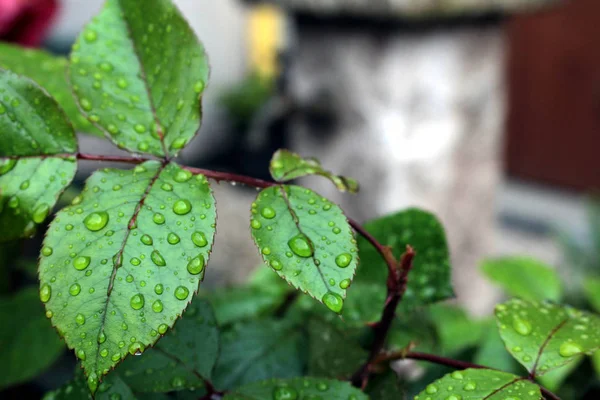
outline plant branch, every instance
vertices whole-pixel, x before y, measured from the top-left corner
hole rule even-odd
[[[398,265],[394,260],[392,265],[387,264],[390,269],[387,284],[387,296],[381,318],[374,326],[374,339],[371,348],[368,360],[355,372],[351,379],[352,384],[356,387],[365,389],[370,373],[375,361],[379,356],[384,347],[387,336],[395,316],[396,309],[403,297],[406,290],[406,286],[408,275],[413,265],[413,261],[415,253],[412,247],[408,246]]]
[[[407,352],[404,350],[385,354],[380,354],[373,362],[373,364],[378,364],[392,361],[408,359],[423,361],[446,366],[452,368],[461,370],[464,369],[488,369],[495,370],[495,369],[481,365],[463,361],[448,358],[431,354],[416,352]],[[549,400],[562,400],[557,395],[538,384],[544,397]],[[528,379],[537,384],[533,379],[526,378]]]
[[[122,156],[95,155],[91,154],[81,153],[77,153],[77,159],[80,160],[92,161],[113,162],[117,162],[135,164],[139,164],[147,161],[154,160],[152,159],[140,157]]]

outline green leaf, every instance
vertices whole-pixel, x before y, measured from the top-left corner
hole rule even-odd
[[[45,89],[58,103],[65,112],[73,125],[76,131],[86,133],[93,134],[97,136],[103,136],[102,132],[95,128],[81,113],[74,99],[66,78],[67,76],[68,63],[65,57],[57,56],[41,50],[24,48],[6,43],[0,43],[0,67],[14,72],[32,79]]]
[[[214,315],[209,303],[205,300],[196,298],[187,309],[183,318],[153,348],[149,349],[140,357],[129,357],[115,370],[122,376],[124,381],[136,392],[166,392],[185,389],[195,389],[204,386],[204,382],[211,379],[213,369],[218,356],[219,346],[219,332]]]
[[[64,351],[65,347],[58,336],[47,322],[35,288],[27,288],[10,297],[0,297],[0,355],[0,390],[12,385],[27,381],[42,372],[55,362]]]
[[[551,391],[555,392],[559,390],[565,381],[581,364],[583,357],[579,357],[578,359],[573,362],[552,370],[544,375],[537,378],[538,381],[546,388]]]
[[[390,369],[382,374],[372,376],[365,391],[370,400],[396,400],[405,399],[406,397],[397,375],[393,370]]]
[[[302,375],[305,363],[304,358],[306,346],[303,335],[298,326],[282,321],[263,319],[235,325],[221,335],[221,350],[219,358],[214,374],[214,385],[220,389],[230,389],[234,387],[270,378],[288,378]]]
[[[74,156],[77,151],[77,145],[73,130],[57,103],[32,81],[7,71],[0,70],[0,130],[3,142],[0,150],[0,240],[9,240],[31,236],[36,232],[36,225],[44,221],[54,206],[60,194],[70,183],[74,176],[77,166]]]
[[[501,336],[509,352],[533,374],[538,376],[578,359],[583,353],[590,353],[600,348],[600,318],[595,315],[568,307],[549,303],[530,302],[514,299],[496,307],[496,318]]]
[[[150,394],[146,393],[142,396],[136,396],[131,389],[121,378],[118,374],[110,374],[99,387],[94,400],[168,400],[167,395],[159,394]],[[75,378],[58,389],[48,393],[43,398],[43,400],[93,400],[92,396],[86,384],[85,378],[81,372],[77,371]]]
[[[506,400],[510,399],[531,400],[538,400],[542,398],[540,390],[538,386],[522,377],[500,371],[483,369],[467,369],[463,371],[455,371],[427,386],[425,390],[415,397],[415,400],[423,400],[428,399],[433,400],[466,399]]]
[[[593,355],[591,357],[592,365],[594,369],[596,372],[597,377],[600,378],[600,350],[593,353]]]
[[[278,150],[274,155],[270,164],[270,172],[274,180],[281,182],[285,182],[306,176],[315,175],[320,175],[330,180],[340,191],[354,193],[358,192],[359,186],[356,180],[347,177],[335,175],[322,167],[319,161],[313,158],[303,158],[298,154],[285,150]]]
[[[501,258],[484,260],[481,268],[484,274],[491,280],[496,283],[507,293],[511,296],[522,298],[526,300],[535,301],[547,300],[558,301],[562,298],[562,285],[559,277],[555,270],[538,260],[527,257],[505,257]]]
[[[439,345],[439,341],[436,327],[428,314],[421,310],[400,314],[394,320],[390,331],[388,335],[387,346],[390,350],[401,350],[413,345],[416,351],[427,352],[437,352]]]
[[[369,222],[363,227],[381,243],[391,247],[398,258],[405,252],[407,244],[411,246],[417,251],[409,277],[407,289],[399,310],[409,310],[419,306],[425,305],[453,297],[453,292],[451,284],[449,251],[443,227],[436,217],[428,212],[416,209],[408,210],[376,219]],[[359,237],[358,244],[362,267],[358,268],[355,283],[371,283],[376,284],[385,292],[387,276],[387,267],[380,254],[364,238]],[[374,309],[382,309],[384,303],[373,304]]]
[[[470,317],[465,310],[455,305],[443,304],[437,304],[429,308],[430,318],[436,326],[438,336],[443,354],[454,355],[469,348],[477,346],[483,333],[483,326],[480,321],[475,320]]]
[[[352,280],[358,261],[356,244],[351,227],[340,208],[311,190],[296,186],[281,185],[268,188],[261,191],[252,206],[252,235],[266,263],[290,284],[324,303],[328,308],[337,313],[342,311],[346,291]]]
[[[303,377],[305,378],[285,379],[273,379],[244,386],[236,389],[232,392],[226,395],[222,400],[259,400],[272,399],[276,400],[293,399],[316,399],[339,400],[368,400],[367,396],[359,390],[353,387],[347,382],[315,378]]]
[[[218,289],[210,293],[207,297],[213,306],[219,326],[224,326],[234,322],[263,316],[277,309],[285,300],[287,294],[274,294],[273,292],[256,287],[237,287],[233,288],[228,288]]]
[[[106,169],[94,173],[88,180],[82,195],[75,198],[72,205],[62,210],[51,224],[43,246],[40,264],[40,296],[52,318],[53,323],[81,360],[93,392],[97,381],[129,353],[137,353],[157,341],[183,312],[203,278],[214,236],[216,217],[214,199],[205,176],[199,175],[193,178],[191,173],[172,163],[166,164],[150,161],[128,171]]]
[[[495,321],[491,320],[485,322],[484,328],[482,332],[480,346],[476,353],[473,361],[477,364],[482,365],[487,367],[504,371],[517,373],[521,372],[521,368],[507,351],[499,334]]]
[[[77,101],[83,112],[120,147],[131,151],[163,156],[176,154],[191,140],[200,127],[201,109],[200,100],[208,79],[209,68],[204,49],[179,11],[170,0],[145,0],[142,8],[138,0],[107,0],[103,9],[86,27],[73,47],[69,75]]]
[[[583,290],[588,301],[596,312],[600,312],[600,278],[596,277],[587,277],[583,283]]]
[[[312,376],[317,376],[344,380],[350,378],[355,371],[368,359],[369,353],[360,347],[359,343],[350,334],[349,330],[341,330],[330,324],[317,318],[314,318],[308,321],[309,353],[308,374]]]

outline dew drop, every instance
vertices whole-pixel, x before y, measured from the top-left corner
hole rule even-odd
[[[322,300],[325,305],[331,310],[337,313],[340,313],[343,307],[343,299],[337,294],[332,292],[328,292],[323,296]]]
[[[273,391],[273,400],[294,400],[298,399],[298,394],[297,390],[292,387],[286,386],[278,386],[280,387],[276,387]]]
[[[84,34],[84,38],[87,42],[91,43],[96,41],[97,39],[97,33],[94,31],[89,29],[87,30],[86,30]]]
[[[531,324],[527,321],[517,317],[515,317],[513,321],[513,327],[517,333],[518,333],[523,336],[526,336],[530,334],[532,330],[532,328]]]
[[[92,106],[91,102],[88,99],[84,98],[80,100],[80,103],[82,108],[86,111],[91,111],[93,107]]]
[[[189,200],[184,199],[182,200],[178,200],[174,203],[173,208],[173,212],[178,215],[184,215],[188,214],[191,210],[192,206]]]
[[[133,296],[132,296],[130,300],[130,306],[135,310],[140,310],[144,305],[144,296],[141,294],[137,294]]]
[[[189,262],[187,266],[187,270],[190,274],[195,275],[199,274],[204,270],[205,264],[205,259],[203,255],[198,255],[198,256],[194,258]]]
[[[140,238],[140,240],[144,245],[148,245],[149,246],[153,244],[153,240],[149,235],[145,234]]]
[[[154,290],[157,295],[161,295],[164,291],[164,288],[162,284],[157,284],[156,286],[155,284]]]
[[[427,386],[425,391],[426,391],[427,394],[434,394],[438,392],[438,387],[432,384],[431,384]]]
[[[109,220],[109,216],[107,212],[103,211],[98,212],[94,212],[88,215],[84,220],[84,224],[88,230],[95,232],[100,230],[104,228],[107,224]]]
[[[160,324],[158,327],[158,332],[162,335],[163,335],[167,332],[168,328],[169,327],[165,324]]]
[[[153,222],[159,225],[161,225],[165,223],[165,218],[163,214],[159,213],[155,213],[153,216]]]
[[[161,301],[159,300],[157,300],[153,302],[152,306],[152,310],[157,313],[159,313],[163,311],[163,305]]]
[[[345,279],[341,281],[339,285],[341,289],[346,289],[350,286],[350,282],[351,283],[349,279]]]
[[[176,388],[180,388],[184,386],[186,381],[185,380],[183,377],[174,377],[171,381],[171,383],[172,387]]]
[[[69,292],[71,296],[77,296],[81,291],[81,287],[79,284],[75,283],[76,284],[71,285],[69,289]]]
[[[260,221],[253,219],[251,221],[251,227],[256,230],[261,229],[262,227],[262,225]]]
[[[164,191],[168,191],[169,192],[173,190],[173,186],[171,184],[167,183],[164,183],[161,185],[161,189]]]
[[[33,221],[38,224],[42,223],[46,218],[48,215],[50,210],[50,206],[45,203],[41,203],[34,211],[32,217]]]
[[[462,388],[466,391],[471,391],[475,390],[477,386],[475,382],[469,382]]]
[[[175,140],[174,140],[171,145],[171,149],[178,150],[184,148],[187,143],[187,139],[185,138],[179,138]]]
[[[190,171],[186,170],[178,170],[173,179],[178,183],[182,183],[186,182],[191,179],[193,175]]]
[[[79,325],[84,325],[86,320],[84,315],[80,313],[78,315],[77,313],[75,320],[76,318],[76,323]]]
[[[178,244],[180,241],[180,239],[178,235],[174,233],[169,233],[167,238],[167,242],[172,245]]]
[[[276,213],[274,209],[270,207],[265,207],[261,210],[261,214],[264,218],[269,219],[273,219],[276,215]]]
[[[282,270],[283,267],[281,262],[277,260],[271,260],[270,263],[269,263],[272,268],[277,271]]]
[[[161,267],[166,266],[166,262],[165,260],[160,253],[156,250],[154,250],[151,254],[151,259],[155,265]]]
[[[304,258],[308,258],[313,255],[313,251],[310,243],[307,237],[303,234],[299,234],[288,241],[288,245],[292,252],[298,256]]]
[[[126,89],[129,85],[126,79],[122,78],[119,78],[117,81],[117,86],[122,89]],[[144,129],[145,130],[140,133],[142,133],[146,130]],[[140,126],[144,127],[141,125],[140,125]],[[136,130],[137,132],[137,129]]]
[[[93,393],[95,393],[98,387],[98,377],[96,373],[95,372],[91,372],[87,379],[87,382],[89,390]]]
[[[200,232],[194,232],[191,237],[192,241],[196,246],[201,248],[207,246],[208,242],[204,233]]]
[[[83,349],[79,349],[77,352],[77,356],[79,360],[85,361],[86,359],[86,354],[84,350]]]
[[[572,342],[565,342],[560,345],[559,352],[560,356],[565,357],[571,357],[575,355],[583,353],[583,349],[578,343]]]
[[[204,90],[204,83],[201,81],[197,81],[194,85],[194,91],[199,94]]]
[[[188,297],[189,293],[189,291],[187,287],[183,286],[179,286],[176,288],[174,293],[176,298],[180,300],[184,300]]]
[[[0,161],[0,176],[1,176],[11,171],[17,163],[17,159],[8,159],[10,160]],[[0,103],[0,110],[2,106]],[[0,114],[2,114],[1,111]]]
[[[343,253],[339,255],[338,255],[335,260],[337,266],[341,268],[345,268],[349,266],[351,262],[353,256],[348,253]]]
[[[73,262],[73,265],[75,269],[81,271],[86,269],[89,265],[91,261],[91,258],[87,256],[79,256],[81,257],[77,257]]]
[[[49,256],[53,254],[53,250],[52,248],[48,246],[44,246],[42,249],[42,255],[47,256]]]
[[[104,332],[102,332],[104,331],[100,332],[98,336],[97,341],[99,344],[103,344],[106,340],[106,336]]]

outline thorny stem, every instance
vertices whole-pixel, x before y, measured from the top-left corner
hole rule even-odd
[[[387,336],[395,315],[395,310],[402,299],[407,287],[409,273],[412,268],[415,253],[412,247],[408,246],[399,263],[395,260],[390,247],[381,244],[357,222],[348,218],[349,223],[356,232],[362,236],[380,253],[388,268],[387,297],[380,321],[373,325],[375,336],[371,349],[368,361],[350,378],[354,386],[364,388],[368,382],[369,375],[373,366],[386,362],[404,359],[409,359],[425,361],[458,369],[476,368],[481,369],[493,369],[484,366],[425,353],[401,351],[387,354],[382,352]],[[218,182],[223,181],[234,182],[257,188],[267,188],[278,184],[277,183],[237,174],[210,170],[186,166],[181,167],[195,174],[201,174]],[[140,157],[94,155],[83,153],[77,153],[77,159],[88,161],[119,162],[133,164],[138,164],[156,159]],[[216,390],[210,381],[204,381],[208,393],[199,400],[209,400],[221,398],[225,393]],[[540,386],[540,390],[545,398],[549,400],[561,400],[559,397],[544,387]],[[283,310],[288,306],[290,301],[286,301]],[[533,382],[532,377],[527,378]]]
[[[496,370],[493,368],[468,362],[448,358],[431,354],[416,352],[407,352],[402,350],[390,353],[382,353],[374,360],[373,364],[378,364],[392,361],[408,359],[430,362],[435,364],[442,365],[452,368],[461,370],[464,369],[485,369]],[[561,400],[557,395],[542,386],[538,385],[544,397],[549,400]],[[527,379],[537,384],[533,378],[525,378]]]
[[[415,253],[412,247],[407,246],[406,250],[401,259],[399,264],[390,256],[389,263],[383,252],[382,255],[388,264],[389,272],[387,283],[387,296],[381,318],[373,327],[374,331],[374,339],[371,348],[368,360],[355,372],[351,379],[352,384],[356,387],[363,389],[366,387],[372,367],[383,349],[390,329],[395,316],[396,309],[403,297],[406,290],[407,278],[410,271],[412,269]]]

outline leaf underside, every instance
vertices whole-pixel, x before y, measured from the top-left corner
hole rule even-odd
[[[0,233],[0,240],[10,240],[31,236],[35,233],[37,225],[43,222],[52,210],[60,194],[71,182],[75,174],[77,166],[74,158],[77,148],[74,132],[57,103],[32,81],[7,71],[0,70],[0,130],[3,142],[0,148]]]
[[[451,399],[474,400],[506,400],[510,399],[531,400],[540,400],[542,397],[538,386],[524,378],[511,374],[499,371],[486,369],[467,369],[463,371],[455,371],[449,374],[429,385],[419,395],[415,396],[415,400],[446,400]]]
[[[278,150],[273,156],[270,165],[270,172],[273,179],[279,182],[285,182],[306,176],[315,175],[319,175],[324,177],[331,181],[340,191],[354,193],[358,192],[359,186],[357,181],[351,178],[336,175],[324,169],[318,160],[311,158],[303,158],[298,154],[285,150]]]
[[[585,353],[590,353],[600,348],[600,318],[595,315],[568,307],[549,303],[529,302],[517,299],[513,299],[496,307],[496,319],[500,334],[509,352],[531,373],[538,376],[578,359]]]
[[[244,386],[226,395],[223,400],[253,400],[276,399],[316,399],[339,400],[368,400],[368,397],[358,389],[351,386],[349,382],[345,382],[325,379],[313,378],[296,378],[294,379],[273,379]]]
[[[50,226],[42,250],[39,270],[41,290],[40,295],[52,320],[70,348],[74,348],[87,374],[92,391],[99,377],[105,374],[129,353],[135,353],[156,342],[183,312],[203,278],[214,236],[216,215],[213,197],[206,178],[200,175],[195,176],[172,163],[147,162],[129,171],[106,169],[94,173],[88,180],[82,195],[75,198],[73,204],[60,212]]]
[[[251,207],[252,218],[251,225],[252,235],[265,262],[290,284],[322,302],[334,312],[341,313],[346,290],[350,285],[358,262],[356,242],[351,228],[341,209],[336,205],[311,190],[296,186],[281,185],[262,190]]]
[[[6,43],[0,43],[0,67],[11,71],[34,80],[52,96],[64,110],[76,131],[91,134],[98,136],[103,136],[102,132],[93,126],[81,113],[72,95],[67,79],[68,60],[64,57],[53,55],[43,50],[29,49]]]
[[[69,75],[77,101],[84,114],[99,127],[121,148],[131,151],[159,156],[174,155],[190,141],[199,129],[201,114],[200,99],[208,80],[208,62],[203,48],[187,23],[172,2],[167,0],[145,0],[142,8],[138,0],[107,0],[103,9],[86,27],[73,47]]]

